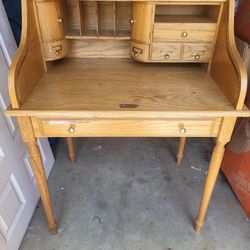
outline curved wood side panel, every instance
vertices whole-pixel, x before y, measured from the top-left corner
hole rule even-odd
[[[38,31],[37,31],[33,5],[33,1],[29,0],[22,0],[22,33],[21,40],[18,51],[12,63],[9,74],[9,92],[11,101],[13,108],[20,108],[29,94],[40,78],[45,71],[45,68],[43,60],[41,46],[39,40]]]
[[[211,75],[223,91],[228,99],[234,106],[237,110],[241,110],[243,106],[247,88],[247,75],[245,67],[243,62],[240,57],[235,44],[234,31],[234,3],[232,0],[228,0],[224,5],[221,19],[221,23],[219,28],[218,35],[215,48],[214,55],[211,65]]]

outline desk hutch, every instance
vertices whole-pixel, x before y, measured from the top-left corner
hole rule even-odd
[[[169,0],[133,1],[35,0],[22,0],[22,14],[23,26],[21,44],[9,72],[9,89],[11,104],[5,114],[17,117],[23,140],[28,144],[31,160],[51,233],[57,233],[57,227],[40,153],[35,140],[40,137],[192,137],[215,137],[216,144],[213,151],[198,215],[195,224],[195,231],[201,230],[224,152],[224,146],[230,139],[237,117],[249,116],[249,112],[244,105],[247,83],[246,71],[235,47],[233,27],[234,5],[232,0]]]

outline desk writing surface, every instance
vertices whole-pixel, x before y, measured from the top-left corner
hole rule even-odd
[[[199,64],[147,64],[133,61],[129,59],[112,59],[66,59],[54,63],[39,81],[21,108],[24,110],[83,110],[88,111],[95,110],[112,111],[123,110],[120,105],[127,104],[131,104],[131,109],[141,111],[232,111],[233,107],[226,98],[215,82]]]

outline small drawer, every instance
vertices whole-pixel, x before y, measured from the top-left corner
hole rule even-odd
[[[184,44],[183,61],[202,62],[207,62],[210,60],[212,52],[213,45],[211,44]]]
[[[152,44],[151,49],[151,60],[156,61],[162,61],[166,62],[171,61],[178,61],[180,60],[181,52],[181,44],[174,44],[168,43],[166,44]]]
[[[211,42],[215,40],[216,27],[215,25],[211,25],[203,26],[201,25],[191,26],[187,24],[181,24],[183,25],[175,24],[177,25],[169,24],[154,24],[153,39],[155,41],[182,41],[180,42],[187,41],[207,42]]]
[[[46,119],[32,118],[32,122],[35,134],[38,137],[79,137],[77,136],[93,137],[149,137],[147,136],[156,137],[166,136],[183,137],[181,136],[189,137],[193,136],[194,137],[214,137],[218,135],[221,120],[220,118],[200,119],[103,119],[82,119],[78,120]]]
[[[59,40],[61,41],[57,41],[48,43],[43,43],[43,45],[44,57],[46,61],[55,60],[60,59],[66,56],[67,51],[66,40]]]
[[[149,57],[149,45],[142,44],[138,43],[132,41],[131,44],[131,57],[135,59],[135,60],[142,61],[148,61]]]

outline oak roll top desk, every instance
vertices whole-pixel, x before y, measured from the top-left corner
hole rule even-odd
[[[201,230],[224,152],[224,146],[230,139],[237,117],[249,117],[249,112],[244,105],[247,83],[246,71],[235,47],[233,27],[234,5],[232,0],[198,0],[126,1],[38,0],[22,0],[22,14],[23,26],[21,44],[9,72],[9,89],[11,105],[5,114],[17,117],[23,140],[28,144],[31,160],[51,233],[57,233],[57,227],[40,153],[35,139],[41,137],[212,137],[216,137],[216,144],[213,151],[198,215],[195,224],[195,231]]]

